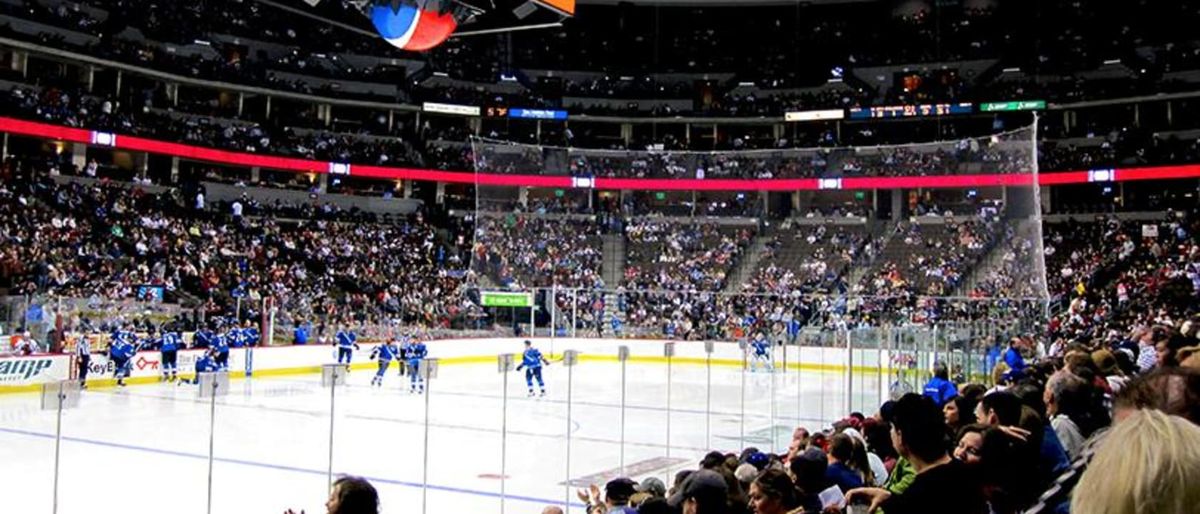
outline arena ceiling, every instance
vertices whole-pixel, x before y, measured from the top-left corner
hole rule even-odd
[[[820,5],[871,2],[878,0],[750,0],[577,0],[579,4],[602,5],[632,4],[637,5],[680,6],[734,6],[757,5],[795,5],[799,4]]]

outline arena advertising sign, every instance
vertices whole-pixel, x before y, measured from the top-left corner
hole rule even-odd
[[[130,361],[130,377],[157,377],[162,375],[162,368],[161,353],[156,351],[144,351],[136,354]],[[115,365],[107,355],[93,353],[89,363],[89,378],[111,378],[115,370]],[[176,368],[179,373],[186,374],[194,372],[196,361],[203,356],[204,350],[200,349],[178,351],[176,363]],[[246,351],[239,349],[232,349],[229,355],[229,369],[239,371],[244,369]]]
[[[57,381],[67,379],[69,375],[70,357],[62,355],[37,355],[26,357],[8,357],[0,358],[0,387],[9,386],[23,386]]]
[[[481,108],[477,106],[473,106],[427,102],[422,105],[425,112],[470,116],[481,116]]]
[[[564,120],[568,119],[568,112],[564,110],[538,109],[514,108],[508,109],[508,117],[516,119],[529,119],[552,120]]]
[[[481,297],[483,306],[488,307],[531,307],[533,304],[533,297],[531,293],[523,292],[503,292],[483,291]]]
[[[980,104],[980,112],[1024,111],[1031,110],[1044,110],[1046,107],[1046,101],[1042,100],[1033,100],[1031,101],[988,102]]]
[[[829,110],[819,110],[792,112],[785,113],[785,121],[791,122],[806,121],[835,120],[845,119],[845,111],[841,109],[831,109]]]

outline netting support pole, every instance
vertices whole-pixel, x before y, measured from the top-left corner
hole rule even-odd
[[[430,399],[432,395],[431,386],[433,382],[429,367],[427,365],[423,371],[419,368],[413,371],[420,373],[420,377],[424,383],[424,433],[422,477],[422,507],[421,512],[424,514],[428,512],[427,505],[429,462],[430,407]]]
[[[213,379],[212,384],[213,390],[210,399],[210,436],[208,452],[207,502],[207,514],[212,514],[214,456],[215,444],[215,430],[216,392],[219,382]],[[198,373],[195,380],[201,380]],[[332,432],[331,434],[331,446],[332,444]],[[332,454],[332,445],[331,447],[331,456]]]
[[[568,356],[564,358],[564,363],[567,367],[567,400],[566,433],[565,470],[564,485],[565,489],[564,512],[569,512],[571,500],[571,458],[572,418],[573,373],[573,365],[565,361],[573,357]]]
[[[63,382],[58,382],[56,391],[57,399],[54,461],[53,500],[52,514],[58,514],[59,496],[60,454],[62,435],[62,428],[63,404],[65,401],[66,395],[63,389]],[[5,134],[5,144],[7,144],[7,134]],[[209,502],[209,508],[211,512],[211,501]],[[210,500],[211,500],[211,485],[210,487]]]
[[[555,285],[552,285],[550,292],[550,298],[547,303],[550,307],[550,335],[550,354],[554,356],[554,345],[557,332],[557,315],[558,311],[557,294],[557,290]]]
[[[801,421],[803,418],[803,393],[802,370],[803,361],[802,354],[804,344],[803,335],[797,339],[797,359],[796,357],[797,370],[795,377],[797,389],[797,400],[796,426],[800,426]]]
[[[876,368],[877,382],[876,391],[880,395],[878,400],[871,405],[881,405],[887,398],[883,392],[882,386],[885,382],[884,377],[883,365],[884,359],[884,344],[883,342],[886,338],[889,331],[888,327],[884,326],[877,332],[876,343]]]
[[[749,344],[742,347],[742,361],[739,394],[740,415],[739,418],[739,440],[740,448],[745,448],[746,410],[745,392],[746,386],[746,378],[748,363]]]
[[[770,392],[769,396],[770,406],[770,424],[772,452],[778,451],[776,421],[777,417],[776,406],[776,377],[774,365],[774,350],[771,354],[772,366],[768,371],[768,375],[770,380]]]
[[[712,373],[711,352],[710,347],[706,349],[706,405],[705,412],[706,418],[705,422],[706,446],[706,450],[712,448],[711,441],[712,385]],[[705,345],[711,345],[712,341],[708,341]]]
[[[571,337],[576,339],[577,335],[576,332],[577,328],[578,312],[578,301],[579,289],[575,287],[572,291],[572,298]]]
[[[328,444],[329,452],[327,474],[327,482],[330,492],[332,492],[333,484],[332,478],[333,474],[334,446],[335,405],[337,378],[336,371],[330,382],[330,413],[329,436],[329,442]]]
[[[782,370],[785,377],[786,377],[788,364],[787,353],[788,355],[787,349],[791,342],[790,340],[785,340],[781,346],[782,352]],[[787,338],[790,339],[790,335],[786,335]]]
[[[848,413],[853,411],[853,368],[854,364],[851,332],[848,328],[845,333],[846,343],[846,376],[845,380],[846,386],[845,407],[844,412]]]
[[[932,372],[933,367],[939,362],[940,353],[939,352],[939,334],[938,325],[935,324],[932,328],[932,358],[930,370]]]
[[[671,425],[672,411],[671,407],[672,395],[672,365],[675,347],[673,342],[664,344],[664,352],[666,359],[667,376],[666,385],[666,418],[665,422],[666,432],[666,458],[669,463],[671,454]],[[668,467],[666,471],[665,483],[670,482],[672,478],[670,474],[670,469]]]
[[[508,384],[508,372],[512,365],[513,361],[513,356],[510,354],[500,356],[500,374],[502,381],[502,408],[501,441],[500,500],[500,514],[505,514],[506,502],[507,460],[507,439],[508,435],[507,424]]]
[[[618,358],[621,364],[621,387],[620,410],[620,447],[619,454],[620,474],[624,477],[625,469],[626,425],[627,380],[627,363],[629,355],[629,349],[626,345],[618,348]]]
[[[263,299],[263,307],[262,311],[265,315],[264,326],[261,333],[259,344],[261,346],[272,346],[274,339],[273,335],[276,323],[277,309],[275,303],[274,298],[266,295]]]

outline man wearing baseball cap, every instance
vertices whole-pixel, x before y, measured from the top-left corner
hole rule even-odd
[[[727,499],[728,487],[723,477],[719,473],[705,469],[701,469],[690,474],[668,500],[668,504],[674,509],[678,509],[684,514],[725,514],[727,510]]]
[[[641,482],[637,489],[638,492],[645,493],[653,497],[666,497],[666,487],[662,480],[655,477],[648,477]]]
[[[628,478],[618,478],[608,482],[605,486],[603,503],[599,497],[599,489],[593,485],[591,491],[591,496],[581,490],[578,494],[579,498],[587,503],[586,510],[589,514],[637,514],[637,511],[629,506],[630,499],[636,491],[638,483]]]
[[[607,504],[609,513],[636,514],[636,510],[628,506],[631,497],[636,493],[638,483],[628,478],[618,478],[608,482],[605,487],[605,500]]]

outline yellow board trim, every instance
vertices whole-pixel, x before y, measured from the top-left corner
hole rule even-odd
[[[322,367],[318,365],[286,368],[255,370],[252,377],[301,375],[320,373]],[[470,365],[496,363],[497,356],[493,355],[438,358],[439,365]],[[843,372],[847,369],[845,365],[834,364],[787,363],[786,369],[801,371]],[[43,383],[15,386],[0,386],[0,394],[41,392]],[[582,353],[577,357],[584,362],[619,362],[616,355],[587,354]],[[641,363],[665,364],[669,360],[663,356],[636,356],[630,355],[627,362]],[[116,379],[108,378],[88,379],[88,388],[103,389],[116,387]],[[672,364],[693,365],[704,365],[710,361],[702,357],[675,357],[671,359]],[[127,385],[162,383],[161,377],[153,377],[130,377],[125,380]],[[743,361],[736,359],[714,359],[710,362],[713,366],[738,368],[743,366]],[[881,373],[885,369],[875,366],[852,366],[852,373]],[[351,364],[351,369],[369,370],[378,367],[373,361]],[[230,379],[246,379],[244,371],[230,371]],[[561,354],[548,354],[547,358],[553,362],[563,359]],[[179,373],[180,378],[191,379],[196,375],[192,373]],[[776,363],[776,369],[785,369],[781,363]]]

